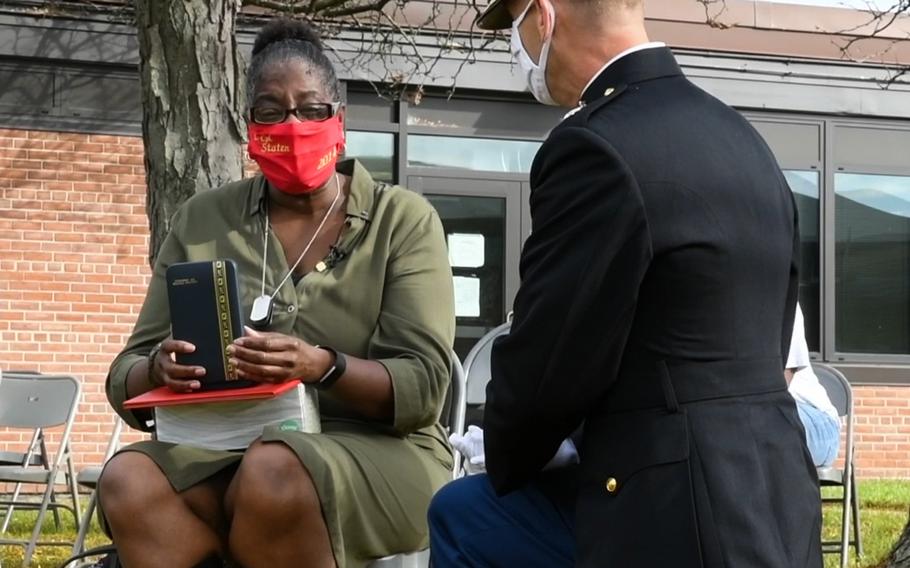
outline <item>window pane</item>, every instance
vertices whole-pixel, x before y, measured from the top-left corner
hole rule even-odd
[[[836,349],[840,352],[910,354],[910,177],[854,174],[835,174],[836,208]]]
[[[471,170],[510,173],[529,173],[533,159],[541,145],[541,142],[492,139],[449,137],[418,135],[409,135],[408,140],[408,164],[412,167],[432,167],[466,169]]]
[[[50,110],[54,104],[54,74],[52,70],[40,70],[32,68],[24,65],[6,66],[0,67],[0,82],[4,87],[0,92],[0,107],[5,107],[8,112],[23,111],[31,112],[41,109]]]
[[[395,122],[394,115],[394,103],[379,96],[373,91],[365,92],[348,91],[346,103],[346,120],[349,124],[363,122],[365,121],[391,124]]]
[[[799,300],[805,319],[806,340],[810,351],[820,352],[820,333],[819,329],[820,313],[820,267],[819,226],[820,206],[819,173],[815,171],[805,171],[789,170],[784,173],[791,190],[793,192],[799,215],[799,230],[801,238]]]
[[[394,135],[390,133],[347,131],[346,136],[346,147],[345,158],[357,158],[370,172],[374,179],[391,183],[393,182],[394,162]]]

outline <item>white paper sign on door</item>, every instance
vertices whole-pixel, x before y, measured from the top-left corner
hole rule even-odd
[[[483,266],[485,262],[485,239],[482,234],[472,233],[449,233],[448,238],[449,258],[451,266],[458,268],[478,268]]]
[[[456,317],[480,317],[480,278],[453,276],[455,301],[455,313]]]

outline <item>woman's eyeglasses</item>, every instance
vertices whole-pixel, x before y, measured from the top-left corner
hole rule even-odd
[[[293,114],[299,121],[324,121],[336,116],[342,105],[340,101],[330,103],[309,103],[290,109],[273,106],[258,106],[250,109],[250,118],[255,123],[265,125],[279,124],[287,119],[288,115]]]

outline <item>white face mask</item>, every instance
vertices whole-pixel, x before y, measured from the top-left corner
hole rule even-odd
[[[536,0],[531,0],[523,12],[512,24],[511,40],[511,52],[518,62],[523,71],[530,90],[534,97],[543,104],[557,106],[551,95],[546,82],[546,69],[549,51],[552,39],[552,29],[555,25],[555,13],[550,3],[546,4],[550,16],[551,30],[543,42],[539,62],[535,63],[523,46],[519,32],[519,27]]]

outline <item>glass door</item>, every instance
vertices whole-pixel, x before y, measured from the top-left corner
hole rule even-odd
[[[456,317],[456,336],[455,349],[462,361],[481,336],[505,321],[518,287],[518,264],[521,239],[521,182],[493,180],[420,176],[408,176],[406,187],[424,195],[439,213],[446,235],[455,291]]]

